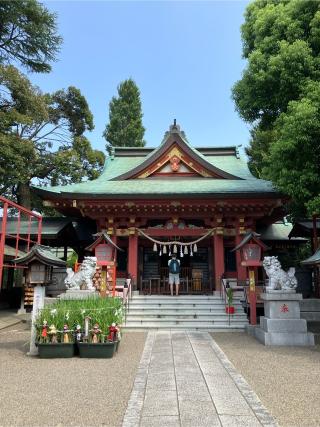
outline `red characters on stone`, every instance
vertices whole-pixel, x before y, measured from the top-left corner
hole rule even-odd
[[[284,313],[289,312],[289,308],[288,305],[284,304],[281,306],[281,312]]]

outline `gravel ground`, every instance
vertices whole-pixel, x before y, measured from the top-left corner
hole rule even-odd
[[[266,347],[259,343],[253,338],[243,333],[212,333],[212,336],[238,370],[245,378],[260,398],[262,402],[283,427],[320,426],[319,386],[320,382],[320,345],[306,348],[300,347]]]
[[[23,324],[4,330],[0,331],[0,426],[113,426],[121,426],[123,418],[133,385],[135,375],[144,345],[146,334],[142,332],[127,332],[123,337],[118,353],[111,359],[47,359],[31,358],[25,355],[28,348],[27,342],[30,333]]]

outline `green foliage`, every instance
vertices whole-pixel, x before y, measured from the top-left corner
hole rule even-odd
[[[141,147],[145,145],[145,141],[143,140],[145,129],[142,123],[142,112],[139,89],[136,84],[131,78],[120,83],[118,87],[118,97],[113,97],[109,105],[109,121],[103,134],[107,142],[107,148],[110,153],[110,147],[124,147],[128,146],[135,147]]]
[[[75,264],[78,260],[78,256],[76,252],[74,250],[71,255],[69,255],[66,262],[67,262],[67,267],[70,268],[74,269],[74,266]]]
[[[226,294],[227,302],[228,306],[232,306],[233,300],[233,289],[230,287],[229,286],[226,290]]]
[[[29,80],[14,67],[0,65],[0,141],[1,145],[0,166],[0,192],[11,198],[16,198],[19,203],[27,207],[37,207],[37,201],[31,199],[30,184],[49,185],[58,185],[81,181],[84,178],[93,179],[98,175],[104,163],[104,154],[97,150],[92,149],[90,143],[83,133],[93,129],[93,117],[86,100],[79,90],[72,86],[65,90],[60,90],[52,94],[44,94],[36,87],[32,86]]]
[[[5,64],[11,63],[15,61],[21,64],[29,70],[37,72],[48,72],[52,69],[49,63],[55,60],[62,38],[57,34],[56,21],[56,15],[49,12],[47,8],[35,0],[28,0],[10,1],[0,0],[0,63]]]
[[[278,188],[292,197],[292,215],[304,215],[319,210],[319,190],[320,181],[319,174],[318,101],[318,83],[320,75],[320,3],[316,1],[280,0],[256,0],[248,5],[245,15],[245,21],[242,27],[243,56],[249,61],[242,77],[233,87],[232,94],[237,110],[242,118],[253,125],[251,133],[250,147],[246,150],[249,157],[249,166],[253,174],[259,177],[271,179]]]
[[[67,324],[70,329],[74,330],[79,323],[82,329],[84,329],[84,320],[86,316],[90,316],[90,327],[97,323],[102,331],[103,334],[107,334],[109,326],[113,323],[122,325],[124,312],[121,298],[87,298],[89,299],[77,300],[60,300],[53,304],[45,306],[40,312],[36,320],[35,326],[37,330],[37,336],[40,337],[44,321],[47,321],[48,326],[54,325],[58,331],[62,331],[65,324]]]

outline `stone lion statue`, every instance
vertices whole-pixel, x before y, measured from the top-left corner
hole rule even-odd
[[[298,283],[295,274],[295,269],[296,268],[292,267],[286,272],[281,268],[281,264],[276,256],[268,256],[264,258],[262,264],[264,268],[269,279],[269,285],[266,290],[278,290],[295,289]]]
[[[67,268],[67,276],[65,280],[65,283],[68,289],[81,289],[82,284],[85,284],[85,289],[90,290],[95,289],[93,285],[92,279],[96,271],[97,259],[96,257],[84,257],[84,261],[82,263],[78,272],[74,273],[71,268]]]

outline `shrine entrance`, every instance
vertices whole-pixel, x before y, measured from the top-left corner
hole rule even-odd
[[[190,256],[190,254],[177,254],[180,264],[180,294],[210,294],[214,289],[212,269],[212,263],[210,262],[213,258],[211,248],[204,244],[197,248],[197,251]],[[170,295],[170,287],[168,282],[169,276],[169,271],[168,262],[171,258],[168,253],[159,255],[159,251],[154,251],[152,246],[146,245],[140,248],[140,254],[139,266],[140,272],[139,289],[141,293],[150,295],[155,294],[166,295]]]

